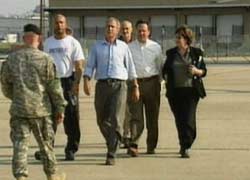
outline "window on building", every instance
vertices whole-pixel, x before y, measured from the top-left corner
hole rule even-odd
[[[105,30],[105,24],[107,17],[103,16],[95,16],[97,17],[89,16],[85,16],[84,19],[84,37],[90,39],[97,40],[102,39],[104,38]]]

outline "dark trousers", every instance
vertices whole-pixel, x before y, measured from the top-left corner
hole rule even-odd
[[[130,123],[131,127],[131,146],[137,146],[138,144],[139,139],[141,136],[143,132],[144,126],[144,108],[145,110],[146,123],[147,133],[147,146],[148,150],[152,150],[156,148],[158,140],[158,123],[160,104],[160,95],[161,85],[159,79],[157,76],[154,78],[143,81],[138,80],[140,93],[140,98],[138,102],[130,102],[130,111],[132,115]]]
[[[172,97],[168,97],[169,104],[174,115],[175,119],[175,121],[178,133],[179,143],[182,148],[187,149],[191,148],[192,145],[196,137],[197,132],[196,127],[196,112],[199,99],[199,97],[195,89],[193,88],[176,88]]]
[[[78,151],[80,140],[81,134],[80,130],[80,126],[79,103],[79,97],[76,97],[76,103],[72,105],[72,101],[70,99],[70,94],[73,86],[74,76],[72,75],[71,77],[67,78],[61,78],[61,84],[63,89],[64,97],[68,103],[65,109],[64,127],[65,132],[67,136],[67,144],[65,150],[66,153],[70,151],[73,151],[74,153]]]
[[[97,118],[97,122],[101,132],[105,139],[108,151],[107,154],[108,157],[115,157],[119,142],[123,133],[123,122],[125,113],[126,97],[127,86],[125,81],[115,81],[111,82],[105,81],[98,81],[96,85],[95,96],[95,106]]]

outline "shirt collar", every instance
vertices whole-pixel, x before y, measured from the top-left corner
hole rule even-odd
[[[183,56],[181,55],[180,50],[181,49],[177,48],[177,52],[179,55],[180,56],[183,58],[190,58],[190,46],[187,50],[186,54]]]
[[[124,42],[125,42],[125,41],[123,37],[124,36],[120,36],[118,39]],[[128,44],[132,42],[133,42],[133,38],[132,36],[129,42],[126,42]]]
[[[146,43],[143,44],[138,41],[138,39],[136,39],[137,44],[141,47],[147,47],[150,43],[151,42],[148,38],[146,42]]]
[[[110,45],[110,44],[105,38],[102,42],[103,45]],[[114,43],[111,45],[117,45],[117,38]]]
[[[190,54],[190,47],[188,47],[187,52],[187,54]],[[180,50],[177,46],[177,52],[180,53]]]

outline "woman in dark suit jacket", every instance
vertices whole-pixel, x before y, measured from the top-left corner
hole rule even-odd
[[[206,66],[203,59],[203,53],[201,49],[192,47],[191,45],[193,38],[191,30],[184,25],[176,30],[176,47],[166,51],[167,59],[163,68],[163,76],[166,81],[166,87],[167,91],[166,95],[172,112],[173,112],[177,129],[180,146],[180,153],[182,158],[190,158],[188,151],[191,147],[196,137],[196,111],[198,103],[200,98],[204,98],[206,95],[206,93],[203,85],[202,78],[206,76],[207,71]]]

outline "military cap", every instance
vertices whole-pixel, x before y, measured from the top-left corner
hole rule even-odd
[[[24,33],[32,32],[38,35],[41,35],[41,31],[39,27],[33,24],[26,24],[24,27]]]

